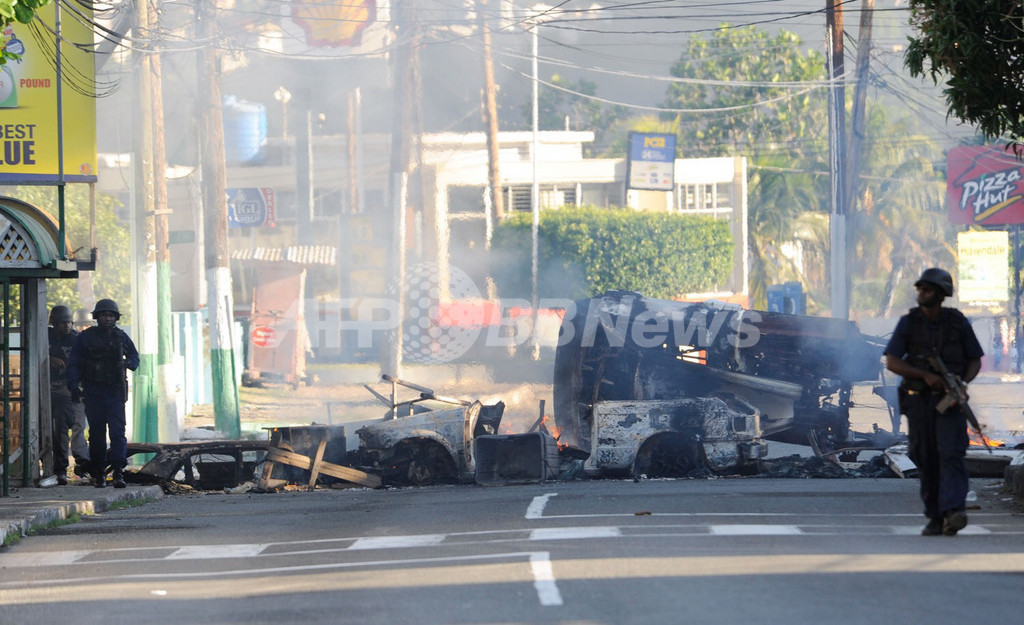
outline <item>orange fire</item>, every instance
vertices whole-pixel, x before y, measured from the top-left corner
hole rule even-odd
[[[981,447],[986,445],[986,440],[989,447],[1005,447],[1005,441],[989,438],[977,433],[970,427],[968,427],[969,442],[970,446],[977,446]]]
[[[546,414],[541,421],[540,426],[549,432],[555,440],[558,449],[561,450],[566,449],[569,447],[568,443],[565,443],[560,440],[562,428],[553,425],[553,419]]]

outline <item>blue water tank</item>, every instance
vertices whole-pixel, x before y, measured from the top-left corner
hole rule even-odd
[[[766,297],[768,306],[768,312],[795,314],[801,315],[806,314],[806,299],[800,282],[788,282],[783,284],[771,285],[767,287]]]
[[[256,164],[261,162],[267,139],[267,114],[265,105],[245,101],[232,96],[225,96],[222,101],[222,111],[226,160],[228,164]]]

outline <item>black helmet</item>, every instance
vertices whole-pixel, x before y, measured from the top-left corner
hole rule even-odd
[[[940,268],[928,268],[922,274],[918,281],[914,283],[915,288],[923,283],[928,283],[936,286],[947,296],[952,296],[954,291],[953,282],[950,273]]]
[[[100,312],[110,312],[114,313],[116,319],[120,319],[120,314],[117,303],[110,299],[101,299],[96,304],[92,313],[94,320]]]
[[[55,326],[59,323],[73,322],[72,312],[69,307],[62,305],[56,305],[51,309],[49,317],[49,324]]]

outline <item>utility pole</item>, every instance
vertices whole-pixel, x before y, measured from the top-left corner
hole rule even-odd
[[[483,114],[487,137],[488,163],[488,174],[491,208],[495,222],[500,222],[503,217],[503,198],[499,167],[499,146],[498,135],[499,127],[496,100],[496,89],[493,64],[490,24],[487,13],[488,0],[478,0],[477,12],[478,22],[483,44],[484,87],[483,98]]]
[[[153,110],[152,87],[153,76],[149,26],[150,22],[148,2],[136,2],[133,29],[137,43],[136,89],[137,113],[133,166],[135,183],[134,202],[134,215],[131,228],[133,256],[133,332],[140,355],[140,364],[133,376],[133,440],[146,442],[159,441],[156,377],[157,348],[157,302],[154,223],[153,216],[155,212]]]
[[[849,315],[846,228],[845,151],[845,91],[843,83],[844,66],[843,25],[842,3],[836,0],[826,0],[827,25],[826,30],[826,52],[830,83],[828,91],[828,106],[831,196],[830,201],[830,240],[831,314],[833,318],[848,319]]]
[[[220,55],[215,31],[217,3],[208,9],[205,0],[196,0],[197,40],[200,44],[198,63],[201,125],[200,146],[202,161],[204,220],[206,238],[205,261],[207,275],[210,352],[216,429],[231,438],[240,437],[240,422],[233,339],[232,291],[228,248],[225,155],[220,74]]]
[[[154,197],[154,222],[156,269],[156,292],[157,366],[156,387],[158,395],[158,437],[161,442],[177,442],[179,438],[177,380],[173,366],[171,275],[168,239],[168,215],[170,211],[167,200],[166,163],[161,53],[157,50],[150,53],[153,142]],[[148,12],[150,40],[158,30],[160,16],[156,10]]]
[[[848,163],[845,187],[846,191],[845,211],[848,216],[856,210],[858,183],[862,160],[862,147],[865,136],[866,96],[869,76],[870,56],[872,45],[872,33],[874,0],[864,0],[860,19],[857,48],[856,82],[853,101]]]

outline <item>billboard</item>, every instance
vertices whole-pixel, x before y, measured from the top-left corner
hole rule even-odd
[[[1009,301],[1009,237],[1007,231],[994,231],[992,232],[960,232],[957,236],[959,267],[959,277],[958,294],[961,302],[983,302],[988,303],[1005,302]]]
[[[1024,223],[1024,164],[1002,146],[962,146],[950,150],[947,160],[947,198],[949,219],[953,224],[991,226]]]
[[[654,133],[630,133],[627,167],[627,189],[634,189],[664,191],[672,191],[674,187],[674,166],[676,154],[675,144],[676,140],[675,134]]]
[[[263,227],[261,226],[275,227],[275,207],[274,190],[270,188],[227,188],[228,228]]]
[[[31,24],[12,23],[0,34],[9,51],[21,54],[21,58],[0,66],[0,182],[11,184],[27,182],[58,182],[61,173],[59,161],[57,76],[55,64],[55,43],[56,3],[52,2],[37,10],[37,20]],[[74,4],[81,17],[66,10],[61,12],[62,61],[63,175],[67,182],[96,182],[96,131],[93,32],[87,25],[93,11],[83,4]]]

